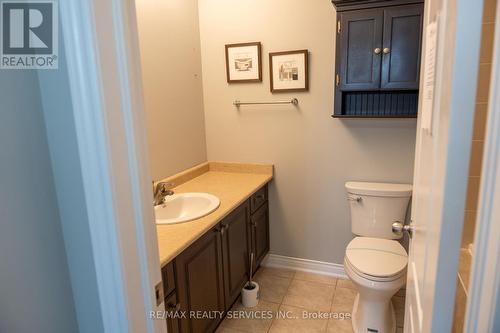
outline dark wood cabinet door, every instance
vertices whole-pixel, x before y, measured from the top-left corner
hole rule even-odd
[[[250,199],[250,209],[252,214],[265,202],[268,200],[268,190],[267,185],[265,185],[252,195]]]
[[[252,250],[255,255],[255,259],[256,263],[254,266],[254,271],[255,271],[269,251],[269,211],[268,204],[267,202],[257,210],[251,217],[252,239]]]
[[[250,205],[247,200],[221,222],[222,234],[222,245],[224,273],[225,297],[226,311],[230,308],[239,295],[248,278],[249,262],[249,257],[248,246],[250,237],[248,233],[248,226]]]
[[[383,9],[368,9],[349,12],[344,12],[340,14],[340,35],[337,41],[337,55],[340,59],[337,74],[340,75],[339,85],[339,89],[343,91],[362,90],[370,90],[379,89],[380,85],[381,52],[376,51],[377,48],[381,50],[382,45],[383,13]]]
[[[170,317],[166,320],[167,322],[167,329],[168,333],[180,333],[180,320],[178,316],[175,316],[175,312],[177,311],[178,302],[177,301],[176,293],[172,292],[169,296],[165,298],[165,307],[166,311],[170,312]]]
[[[384,9],[383,55],[381,86],[382,89],[411,89],[415,90],[419,88],[420,56],[422,33],[423,3],[414,5],[409,5],[390,7]]]
[[[175,266],[176,272],[176,286],[181,310],[189,312],[196,311],[224,311],[225,307],[224,298],[224,294],[222,262],[222,253],[220,231],[220,226],[217,226],[205,234],[176,258]],[[201,319],[190,318],[181,320],[181,332],[200,333],[213,332],[221,319],[219,316],[212,318],[199,318]]]
[[[162,267],[161,271],[162,275],[162,280],[164,289],[164,293],[165,297],[167,296],[174,291],[175,287],[175,275],[174,262],[172,261]]]

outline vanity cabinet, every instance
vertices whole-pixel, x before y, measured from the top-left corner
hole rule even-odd
[[[220,224],[218,224],[185,250],[175,259],[176,275],[176,287],[181,311],[188,313],[199,311],[225,311],[223,268],[223,262],[221,242],[221,232]],[[217,326],[220,319],[216,318],[183,318],[181,321],[181,332],[212,332]]]
[[[336,53],[335,98],[334,117],[416,117],[417,108],[420,68],[420,57],[422,37],[423,7],[422,1],[352,1],[334,0],[337,10]]]
[[[270,243],[269,238],[269,213],[268,204],[266,201],[251,217],[251,247],[250,252],[255,254],[255,259],[254,272],[255,272],[268,252]]]
[[[176,290],[175,273],[174,262],[170,262],[161,269],[162,276],[163,288],[165,297],[164,299],[165,305],[165,309],[167,312],[174,313],[180,309],[180,303],[178,302]],[[167,318],[167,328],[169,333],[180,333],[180,322],[179,318]]]
[[[268,201],[268,192],[267,185],[265,185],[265,186],[258,190],[250,199],[251,212],[252,214],[256,212],[262,205]]]
[[[224,286],[226,310],[230,308],[239,295],[243,287],[248,280],[249,262],[249,248],[251,235],[249,231],[250,207],[249,202],[247,201],[237,208],[227,217],[221,222],[222,238],[223,265],[224,271]]]
[[[162,273],[165,296],[166,311],[184,311],[188,316],[181,319],[171,318],[167,319],[168,332],[184,332],[197,333],[213,332],[223,318],[216,316],[196,319],[188,317],[193,311],[228,311],[239,297],[242,288],[248,280],[250,253],[255,253],[255,271],[269,250],[269,217],[267,185],[265,185],[186,249],[171,262],[162,268]]]
[[[175,292],[172,292],[165,300],[165,305],[166,311],[172,311],[172,313],[179,310],[180,303],[178,303],[177,296]],[[167,332],[170,333],[179,333],[181,332],[180,327],[180,319],[175,317],[167,319]]]

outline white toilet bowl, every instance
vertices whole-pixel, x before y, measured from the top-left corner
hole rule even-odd
[[[345,271],[356,287],[358,292],[353,308],[352,317],[352,323],[354,332],[392,333],[396,332],[395,312],[390,298],[406,283],[406,275],[407,255],[405,250],[397,241],[365,237],[357,237],[348,244],[344,261]]]
[[[346,273],[352,280],[358,291],[352,314],[352,324],[355,333],[394,333],[396,329],[395,315],[391,300],[392,296],[406,283],[407,253],[400,243],[394,240],[402,237],[392,232],[392,223],[404,221],[412,191],[412,186],[408,184],[378,183],[364,182],[347,182],[345,185],[351,213],[351,229],[354,235],[360,236],[353,239],[347,247],[344,263]]]

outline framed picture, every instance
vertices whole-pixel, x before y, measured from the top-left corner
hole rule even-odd
[[[269,53],[270,73],[270,84],[271,92],[289,92],[308,91],[309,87],[308,68],[308,50],[299,50],[295,51],[292,51]]]
[[[261,48],[261,42],[254,42],[252,43],[229,44],[225,46],[227,81],[229,83],[262,82],[262,71]]]

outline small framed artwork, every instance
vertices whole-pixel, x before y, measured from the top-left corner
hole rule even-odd
[[[270,73],[270,84],[271,92],[291,92],[308,91],[309,87],[308,66],[308,50],[299,50],[295,51],[292,51],[269,53]]]
[[[258,82],[262,82],[262,71],[261,48],[261,42],[253,42],[249,43],[229,44],[225,46],[226,61],[227,83],[233,83]]]

